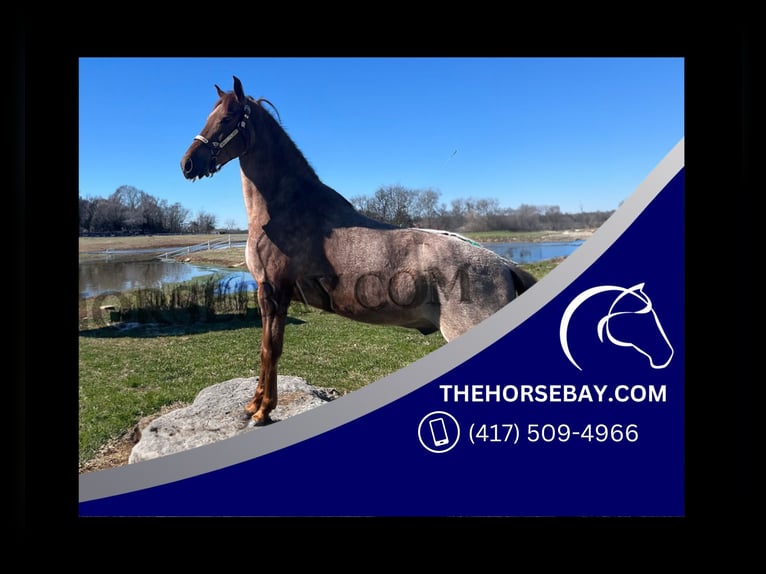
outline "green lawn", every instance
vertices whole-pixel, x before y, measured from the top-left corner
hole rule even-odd
[[[162,406],[180,401],[191,402],[200,390],[231,378],[257,376],[261,333],[260,322],[233,316],[219,322],[170,326],[145,326],[123,331],[107,327],[79,331],[79,437],[80,463],[91,458],[102,444],[129,429],[142,417],[159,411]],[[381,327],[356,322],[296,304],[291,307],[279,372],[301,377],[316,386],[333,387],[342,393],[355,390],[411,363],[443,345],[444,341],[439,333],[425,336],[416,331],[397,327]]]

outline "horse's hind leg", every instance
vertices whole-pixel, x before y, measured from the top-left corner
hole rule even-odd
[[[282,353],[284,333],[289,297],[285,300],[284,292],[277,294],[271,286],[267,284],[259,285],[258,294],[258,299],[262,314],[262,335],[259,378],[253,398],[245,407],[246,412],[250,415],[254,424],[261,425],[271,422],[270,414],[278,403],[277,378],[278,371],[277,364]]]

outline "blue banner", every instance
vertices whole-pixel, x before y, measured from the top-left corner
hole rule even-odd
[[[682,140],[637,190],[594,235],[532,289],[476,328],[403,370],[309,412],[219,443],[120,468],[80,476],[80,516],[683,516],[685,512],[684,387],[684,172]]]

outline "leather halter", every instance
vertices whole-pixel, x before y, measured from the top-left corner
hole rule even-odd
[[[208,146],[213,157],[216,157],[221,150],[242,130],[242,135],[246,142],[246,124],[250,117],[251,108],[250,108],[249,104],[245,104],[242,118],[232,132],[227,135],[224,139],[219,142],[217,141],[210,141],[200,134],[195,136],[193,140],[198,140]]]

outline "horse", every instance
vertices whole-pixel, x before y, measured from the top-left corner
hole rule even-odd
[[[282,126],[275,106],[265,98],[246,97],[241,81],[234,75],[233,90],[226,92],[214,83],[218,97],[201,130],[180,160],[183,176],[192,182],[212,176],[233,159],[239,158],[243,197],[248,219],[248,235],[245,251],[246,264],[257,285],[256,293],[262,319],[259,375],[253,397],[244,407],[252,425],[271,423],[270,414],[277,405],[277,365],[281,356],[288,307],[294,300],[359,322],[406,327],[428,334],[439,331],[448,343],[499,310],[535,284],[536,278],[509,260],[454,233],[412,228],[401,228],[366,217],[334,189],[323,183]],[[276,118],[264,104],[276,111]]]

